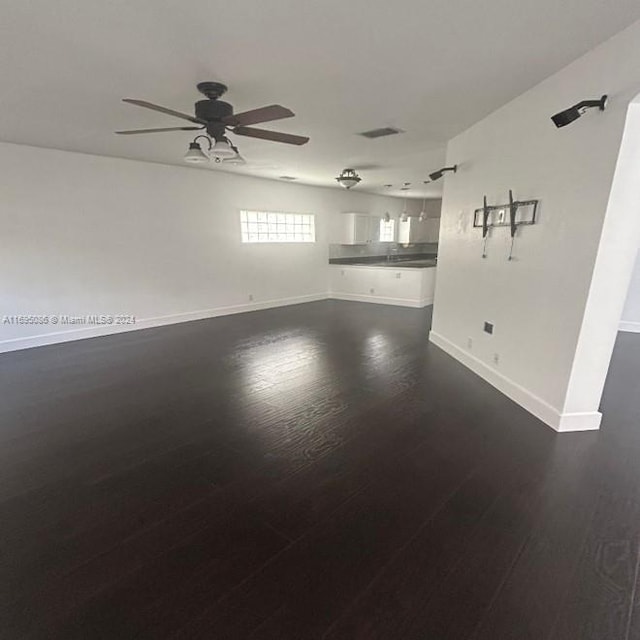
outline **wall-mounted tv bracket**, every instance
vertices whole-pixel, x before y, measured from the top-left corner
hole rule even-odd
[[[511,240],[509,253],[508,257],[508,261],[512,261],[513,248],[514,240],[517,230],[516,213],[517,215],[517,207],[513,199],[512,191],[510,188],[509,193],[509,214],[510,230]]]
[[[512,260],[512,254],[515,235],[519,227],[525,225],[532,225],[536,223],[538,200],[517,201],[513,199],[512,190],[509,190],[509,204],[487,206],[485,195],[483,207],[475,210],[473,227],[482,228],[484,241],[483,258],[486,258],[486,241],[490,229],[496,227],[510,227],[511,245],[508,260]]]
[[[483,206],[482,228],[483,238],[483,250],[482,257],[483,259],[487,257],[486,249],[488,234],[489,226],[488,222],[489,214],[489,209],[487,205],[487,199],[484,195]],[[474,220],[474,227],[475,225],[475,218]]]

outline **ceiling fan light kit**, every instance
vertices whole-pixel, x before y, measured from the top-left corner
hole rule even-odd
[[[246,161],[240,153],[237,147],[230,143],[231,148],[235,154],[228,158],[223,159],[221,162],[225,164],[243,165],[246,164]]]
[[[189,148],[184,157],[185,162],[193,164],[200,164],[208,162],[210,158],[202,149],[197,139],[203,139],[207,141],[209,150],[210,151],[212,147],[211,140],[206,136],[198,136],[189,144]]]
[[[350,168],[345,168],[338,177],[334,178],[338,183],[347,189],[349,189],[357,185],[362,180],[355,170]]]
[[[230,159],[234,157],[236,153],[232,148],[228,140],[226,138],[224,139],[216,140],[216,141],[211,150],[210,155],[216,160],[221,160]]]

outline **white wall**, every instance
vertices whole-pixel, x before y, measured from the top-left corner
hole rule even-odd
[[[640,250],[637,255],[622,315],[620,323],[620,330],[640,333]]]
[[[636,187],[640,167],[640,117],[630,104],[640,89],[640,22],[634,25],[453,139],[448,145],[447,164],[458,163],[458,172],[445,180],[432,340],[557,430],[598,428],[600,418],[598,407],[640,233],[640,193]],[[486,195],[490,204],[506,203],[510,187],[518,199],[538,198],[541,203],[539,224],[519,230],[512,263],[507,261],[510,234],[507,228],[493,230],[488,243],[488,258],[483,260],[481,230],[472,228],[473,213]],[[605,114],[591,112],[566,128],[557,130],[549,119],[552,114],[581,100],[598,97],[607,92],[611,98]],[[496,324],[493,337],[482,332],[485,319]],[[628,111],[630,121],[621,147]],[[619,152],[622,159],[616,171]]]
[[[2,243],[0,254],[0,316],[27,314],[42,315],[129,314],[137,317],[136,328],[325,297],[328,290],[328,233],[330,218],[345,210],[369,212],[378,215],[400,212],[402,201],[350,191],[303,186],[224,173],[132,161],[0,143],[0,224]],[[316,244],[241,244],[238,212],[241,208],[316,213]],[[116,327],[81,329],[71,326],[0,324],[0,352],[113,331]]]
[[[425,214],[427,218],[439,218],[441,215],[442,203],[442,199],[438,198],[428,198],[425,200],[413,198],[407,200],[407,211],[410,216],[419,216],[424,207]]]

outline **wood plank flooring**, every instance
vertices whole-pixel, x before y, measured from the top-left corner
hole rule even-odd
[[[600,432],[557,435],[427,341],[430,311],[333,301],[324,301],[0,355],[0,639],[194,639],[315,640],[640,640],[640,336],[620,334],[603,400],[604,421]]]

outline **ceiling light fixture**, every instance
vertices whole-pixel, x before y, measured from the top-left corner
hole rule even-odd
[[[421,221],[423,221],[427,219],[426,210],[425,212],[426,200],[426,196],[423,200],[422,209],[418,219]]]
[[[408,220],[407,203],[407,196],[405,196],[404,200],[403,211],[401,217],[401,221],[405,222]],[[405,185],[400,189],[407,192],[410,188],[410,182],[406,182],[402,184]]]
[[[207,141],[208,147],[208,151],[211,151],[212,147],[212,140],[207,136],[203,135],[199,135],[189,144],[189,148],[184,157],[184,161],[190,163],[195,164],[204,163],[209,161],[209,156],[203,152],[202,148],[198,142],[199,139],[203,139]]]
[[[229,143],[234,155],[230,157],[222,159],[222,163],[226,164],[241,165],[246,164],[246,160],[242,157],[237,147],[232,144],[234,143]]]
[[[457,173],[457,164],[449,167],[445,167],[433,173],[429,174],[431,181],[435,181],[441,178],[445,172],[450,172]]]
[[[233,150],[233,146],[226,137],[222,137],[217,139],[210,152],[210,155],[215,158],[216,161],[220,161],[232,158],[236,155],[236,151]]]
[[[603,95],[599,100],[585,100],[578,103],[569,108],[554,115],[551,118],[556,127],[559,128],[566,126],[579,118],[590,108],[596,108],[604,112],[607,101],[607,95]]]
[[[347,189],[349,189],[358,184],[362,179],[358,175],[355,170],[350,168],[345,168],[342,172],[339,177],[335,178],[337,182]]]

